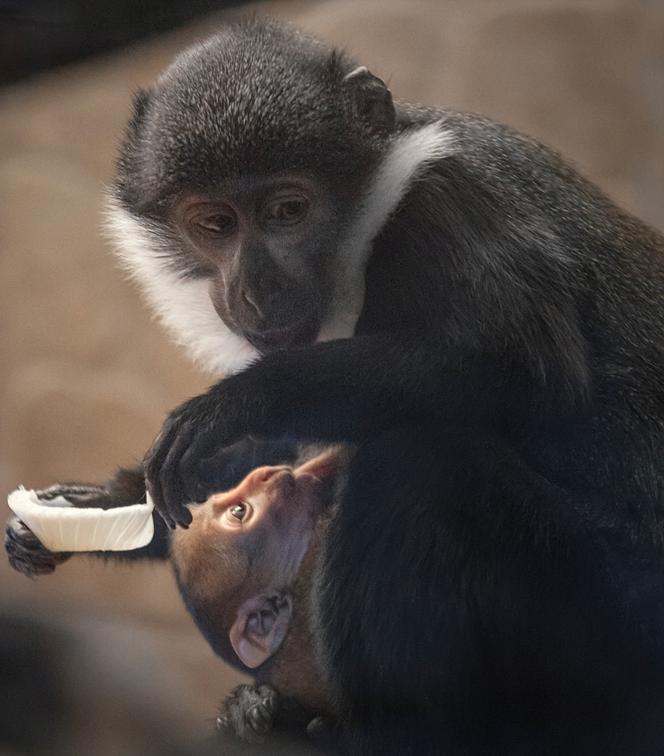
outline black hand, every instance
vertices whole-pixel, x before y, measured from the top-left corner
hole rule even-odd
[[[198,470],[201,462],[216,453],[218,449],[236,441],[241,434],[239,425],[233,422],[235,413],[231,409],[239,403],[228,400],[225,381],[205,393],[186,402],[171,413],[144,460],[147,487],[157,510],[172,529],[176,524],[186,528],[191,521],[191,514],[185,505],[190,502],[204,500],[205,492],[198,483]]]
[[[5,547],[11,568],[29,577],[52,573],[58,565],[67,560],[71,556],[70,552],[50,552],[37,538],[15,515],[7,523],[5,533]]]
[[[76,508],[100,508],[105,509],[112,508],[114,505],[110,492],[106,487],[92,484],[85,484],[69,483],[67,484],[56,484],[45,489],[40,490],[36,492],[39,499],[45,501],[50,501],[60,496],[64,498]]]
[[[58,565],[70,558],[71,554],[67,552],[53,552],[47,549],[27,527],[17,517],[12,517],[7,523],[5,537],[5,547],[11,566],[16,570],[30,577],[52,573]],[[59,496],[66,498],[74,507],[85,508],[95,507],[106,508],[112,506],[111,496],[105,487],[96,485],[72,483],[70,484],[57,484],[36,492],[41,500],[49,501]]]
[[[217,720],[217,729],[231,733],[242,740],[250,742],[260,742],[272,727],[279,705],[279,696],[274,689],[266,685],[257,686],[251,685],[241,685],[235,688],[224,702],[219,716]]]

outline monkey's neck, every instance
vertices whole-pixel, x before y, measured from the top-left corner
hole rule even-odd
[[[326,513],[320,517],[308,548],[303,559],[296,579],[291,587],[291,593],[293,597],[293,614],[289,631],[281,647],[266,672],[264,682],[268,682],[281,694],[293,697],[301,704],[316,714],[333,714],[333,706],[317,664],[310,619],[310,602],[319,556],[322,552],[330,515]]]

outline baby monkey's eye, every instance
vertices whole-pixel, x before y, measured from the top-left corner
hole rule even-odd
[[[241,521],[245,518],[247,514],[248,508],[245,502],[241,502],[229,508],[229,512],[231,516],[240,521]]]

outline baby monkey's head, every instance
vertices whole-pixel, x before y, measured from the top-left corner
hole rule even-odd
[[[192,507],[193,520],[188,530],[178,530],[173,533],[172,559],[179,588],[187,607],[201,631],[217,654],[240,669],[256,669],[272,658],[283,642],[290,627],[294,609],[292,589],[321,517],[330,499],[331,483],[340,470],[343,453],[335,447],[297,467],[275,466],[257,468],[232,490],[213,495],[203,504]]]

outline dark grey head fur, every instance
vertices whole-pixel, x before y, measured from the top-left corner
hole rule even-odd
[[[357,65],[348,57],[290,27],[262,22],[246,22],[227,29],[180,54],[150,90],[137,94],[133,119],[118,163],[117,194],[127,209],[139,213],[153,212],[184,187],[205,192],[220,181],[252,175],[267,175],[292,170],[306,170],[337,185],[359,175],[366,175],[382,149],[379,137],[349,106],[344,77]]]

